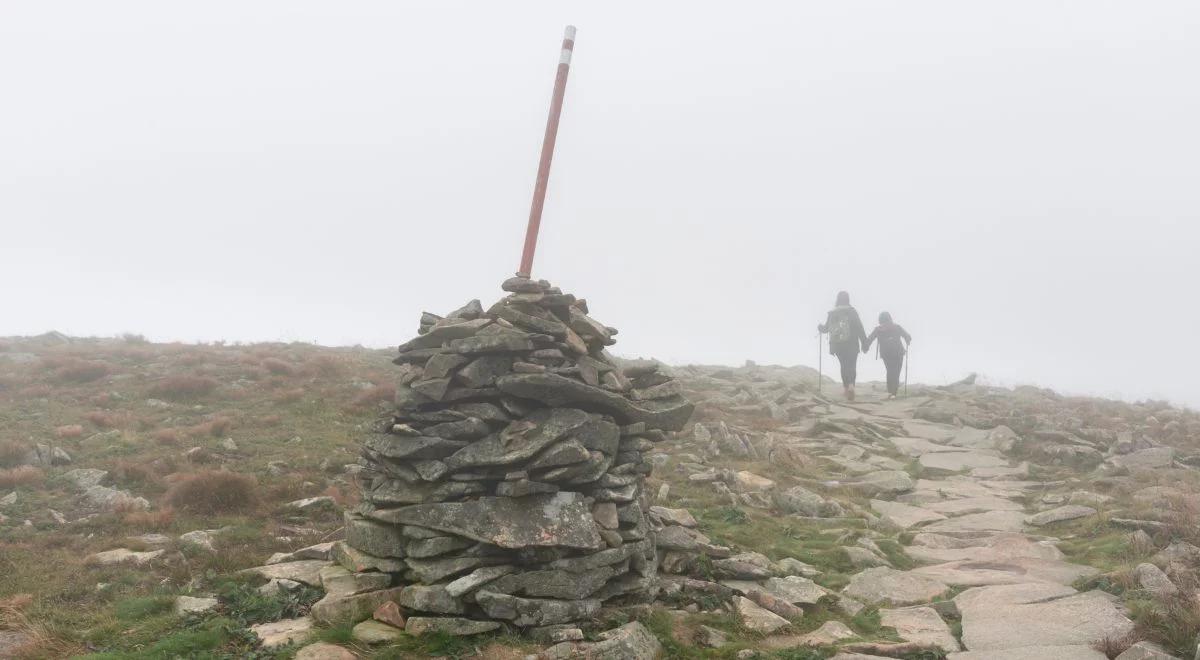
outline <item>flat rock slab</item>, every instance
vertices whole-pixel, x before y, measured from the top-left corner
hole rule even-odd
[[[780,650],[806,646],[831,646],[845,640],[859,636],[846,625],[838,621],[827,621],[818,628],[810,633],[802,635],[775,635],[763,638],[758,644],[758,648],[765,649]]]
[[[739,616],[744,627],[752,631],[768,634],[790,624],[788,620],[761,607],[752,601],[742,596],[736,596],[733,601],[734,607]]]
[[[1086,645],[1072,645],[1070,646],[1030,646],[1005,650],[981,651],[972,651],[952,653],[947,656],[947,660],[1108,660],[1107,656]]]
[[[1123,455],[1115,456],[1108,460],[1115,465],[1129,469],[1152,469],[1168,467],[1174,462],[1174,449],[1170,447],[1158,447],[1146,449]]]
[[[961,647],[945,622],[932,607],[914,607],[898,609],[880,609],[881,626],[894,628],[901,640],[940,649],[946,652],[958,651]]]
[[[1009,460],[994,454],[975,451],[960,452],[930,453],[923,454],[918,460],[921,466],[928,469],[933,469],[951,472],[957,472],[977,468],[986,468],[1009,467]]]
[[[944,593],[950,586],[937,580],[909,572],[900,571],[886,567],[878,567],[865,570],[853,576],[850,582],[842,591],[846,596],[867,604],[910,605],[925,603]]]
[[[1028,463],[1021,463],[1020,465],[1012,467],[978,467],[970,470],[969,475],[976,478],[985,479],[1014,478],[1020,478],[1029,476],[1029,467]]]
[[[828,590],[809,579],[799,576],[789,576],[782,578],[771,578],[767,579],[761,589],[767,593],[795,605],[814,605],[820,600],[830,595]]]
[[[984,531],[1007,532],[1018,532],[1024,528],[1026,515],[1019,511],[989,511],[981,513],[970,514],[938,522],[925,527],[923,531],[942,534],[966,533]]]
[[[243,570],[242,573],[255,573],[267,579],[284,579],[318,587],[322,585],[320,573],[325,567],[332,566],[331,562],[319,560],[302,560],[293,562],[286,562],[257,567]]]
[[[269,623],[255,625],[250,627],[251,632],[257,636],[264,648],[273,648],[289,644],[302,642],[312,632],[313,622],[308,616],[295,619],[287,619]]]
[[[982,561],[975,559],[947,563],[913,569],[911,572],[955,586],[965,587],[1006,584],[1018,584],[1030,582],[1050,582],[1067,585],[1081,578],[1092,576],[1100,572],[1095,568],[1058,560],[1051,560],[1036,558],[1021,557],[1000,560]]]
[[[983,480],[967,476],[950,476],[943,479],[919,479],[916,483],[914,488],[917,493],[930,492],[938,495],[940,499],[978,497],[1018,497],[1023,495],[1034,483],[1021,481]]]
[[[988,597],[988,591],[1005,587],[980,587],[965,592],[955,599],[962,616],[962,643],[970,651],[990,651],[1045,646],[1089,646],[1108,638],[1120,638],[1135,627],[1111,595],[1096,590],[1035,601],[999,603]],[[1011,598],[1012,592],[1002,593],[998,596]],[[1027,588],[1031,585],[1014,585]]]
[[[920,524],[938,521],[947,519],[945,515],[922,508],[911,506],[896,502],[872,499],[870,503],[873,510],[880,514],[884,519],[901,528],[906,529]]]
[[[561,546],[581,549],[596,550],[604,546],[584,495],[573,492],[559,492],[518,498],[500,497],[481,497],[473,501],[432,503],[378,511],[369,515],[385,522],[414,525],[445,532],[510,549],[529,547]]]
[[[919,420],[910,419],[902,421],[902,426],[909,437],[921,438],[941,443],[945,443],[955,438],[959,431],[956,427]]]
[[[984,496],[953,499],[927,503],[919,506],[923,508],[947,516],[952,516],[993,511],[1024,511],[1024,507],[1019,503],[1007,498],[995,496]]]
[[[904,493],[912,490],[914,486],[911,476],[901,470],[882,470],[864,475],[855,481],[844,484],[847,488],[869,495],[880,495]]]
[[[928,454],[936,454],[943,451],[971,451],[960,446],[950,446],[933,442],[924,438],[913,438],[895,437],[893,438],[888,438],[888,442],[892,444],[900,454],[914,458]]]
[[[889,442],[901,453],[910,457],[916,458],[928,453],[949,452],[968,452],[968,448],[950,446],[936,443],[924,438],[902,437],[890,437]]]
[[[1177,657],[1168,653],[1160,646],[1151,642],[1142,641],[1135,644],[1128,649],[1117,656],[1116,660],[1181,660]]]
[[[1063,556],[1062,552],[1049,542],[1039,542],[1020,534],[1000,534],[977,540],[972,544],[970,539],[965,539],[966,544],[936,543],[936,547],[917,542],[935,543],[949,537],[938,537],[934,535],[922,534],[920,539],[914,539],[914,545],[906,547],[906,553],[915,560],[932,563],[936,562],[975,561],[1006,561],[1021,558],[1033,558],[1047,560],[1061,560]]]
[[[1090,507],[1079,505],[1065,505],[1029,516],[1026,520],[1028,524],[1036,526],[1042,526],[1050,524],[1082,518],[1094,515],[1098,512]]]

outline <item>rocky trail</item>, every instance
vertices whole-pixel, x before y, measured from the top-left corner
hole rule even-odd
[[[956,473],[952,476],[919,478],[910,492],[884,495],[870,501],[871,508],[886,522],[913,534],[905,552],[923,566],[905,571],[884,567],[870,568],[854,576],[844,592],[866,604],[880,604],[882,623],[894,627],[904,641],[937,647],[958,660],[1021,658],[1030,660],[1105,659],[1095,645],[1128,634],[1134,626],[1113,596],[1098,590],[1079,592],[1070,585],[1097,573],[1097,569],[1068,562],[1040,526],[1097,514],[1095,508],[1069,503],[1041,512],[1028,511],[1021,501],[1056,485],[1026,479],[1028,464],[1017,465],[1000,451],[1012,442],[1011,433],[953,426],[914,419],[910,413],[920,400],[862,402],[836,411],[834,415],[890,425],[898,422],[904,434],[887,440],[929,472]],[[953,612],[961,622],[961,641],[956,639],[939,612]],[[936,601],[941,594],[963,589],[950,600]],[[842,454],[856,454],[857,444],[843,445]]]
[[[739,370],[710,370],[685,383],[698,390],[701,414],[716,409],[753,425],[755,417],[770,416],[779,423],[766,433],[748,432],[725,421],[697,423],[691,441],[678,446],[702,453],[701,463],[716,464],[734,457],[782,482],[797,477],[792,488],[752,472],[681,463],[691,482],[709,482],[735,506],[756,507],[842,532],[840,552],[856,568],[838,593],[826,592],[846,616],[877,607],[881,629],[895,630],[892,639],[870,639],[840,623],[830,621],[806,635],[784,634],[787,615],[761,594],[787,598],[771,581],[722,580],[723,584],[763,607],[740,606],[743,622],[766,633],[761,648],[840,645],[838,658],[903,657],[922,652],[953,660],[1177,658],[1143,637],[1125,604],[1131,598],[1159,599],[1194,579],[1193,547],[1166,530],[1179,522],[1179,499],[1194,473],[1188,458],[1152,437],[1179,433],[1183,421],[1165,422],[1142,410],[1151,427],[1142,426],[1129,405],[1117,416],[1098,413],[1096,402],[1072,401],[1030,387],[1016,392],[967,384],[927,389],[912,397],[889,401],[870,391],[853,403],[817,395],[786,382],[786,370],[749,366]],[[1122,561],[1137,568],[1109,572],[1067,559],[1060,545],[1066,540],[1083,546],[1116,536]],[[899,553],[880,547],[895,539]]]

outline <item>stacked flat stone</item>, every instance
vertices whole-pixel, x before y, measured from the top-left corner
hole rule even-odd
[[[350,570],[390,573],[394,585],[403,585],[397,600],[425,629],[480,630],[506,623],[521,628],[555,627],[592,617],[606,601],[644,601],[656,593],[656,548],[642,484],[652,467],[643,454],[686,423],[693,409],[676,382],[653,362],[629,363],[622,369],[606,350],[617,331],[590,318],[586,302],[541,281],[513,277],[501,286],[510,294],[487,310],[476,300],[444,317],[424,313],[417,337],[399,347],[395,411],[365,443],[360,461],[363,504],[347,515],[347,538],[336,554]]]

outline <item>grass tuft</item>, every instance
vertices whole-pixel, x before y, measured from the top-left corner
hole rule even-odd
[[[253,477],[232,472],[208,470],[187,475],[178,480],[167,493],[166,502],[175,509],[191,513],[206,514],[246,512],[255,508],[259,501],[257,493],[257,482]]]

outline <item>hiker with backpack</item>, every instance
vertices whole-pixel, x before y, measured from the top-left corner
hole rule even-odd
[[[860,347],[865,353],[866,347],[866,334],[860,318],[855,308],[851,307],[848,292],[842,291],[837,294],[835,307],[828,312],[826,323],[818,325],[818,332],[830,334],[829,351],[838,358],[841,369],[841,377],[846,398],[852,402],[855,397],[856,368]]]
[[[895,399],[899,388],[901,370],[907,351],[907,346],[911,341],[911,336],[899,325],[893,322],[891,315],[886,311],[879,315],[879,324],[867,338],[863,349],[864,353],[868,351],[871,343],[878,339],[878,354],[884,361],[887,374],[888,399]]]

